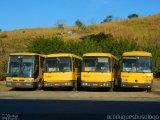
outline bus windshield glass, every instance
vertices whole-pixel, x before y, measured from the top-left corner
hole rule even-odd
[[[55,57],[53,58],[46,58],[45,61],[45,72],[70,72],[72,70],[71,67],[71,58],[69,57]]]
[[[7,76],[14,77],[32,77],[33,73],[34,59],[34,57],[32,56],[10,56],[9,61],[8,69],[7,74]]]
[[[109,63],[110,59],[107,57],[84,57],[83,59],[83,63],[82,66],[83,64],[82,70],[85,72],[110,72],[110,66],[109,68],[110,64],[109,66],[110,61]]]
[[[151,72],[152,71],[151,67],[152,69],[151,65],[152,67],[151,57],[123,57],[122,62],[122,71],[125,72]]]

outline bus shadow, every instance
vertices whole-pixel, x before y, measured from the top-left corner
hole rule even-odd
[[[73,91],[73,88],[64,87],[56,88],[49,87],[47,88],[43,88],[44,91]]]
[[[113,92],[108,88],[82,88],[78,91],[80,91],[93,92]]]
[[[80,88],[76,91],[81,92],[148,92],[147,90],[138,88],[135,89],[131,88],[121,88],[110,90],[112,89],[106,88]],[[54,88],[50,87],[51,88],[44,88],[40,90],[45,91],[73,91],[73,88],[63,87],[58,88]],[[7,91],[37,91],[37,89],[35,88],[12,88]],[[152,90],[151,92],[153,92]]]
[[[147,90],[146,89],[138,88],[122,88],[116,91],[121,92],[147,92]]]
[[[9,91],[34,91],[38,89],[35,88],[13,88],[9,89]]]
[[[138,89],[133,88],[135,89],[131,88],[120,88],[112,89],[112,90],[108,88],[83,88],[79,91],[93,92],[149,92],[145,89],[137,88]],[[151,92],[152,92],[152,91],[151,90]]]

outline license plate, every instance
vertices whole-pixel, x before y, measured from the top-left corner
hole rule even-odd
[[[98,84],[93,84],[93,86],[98,86]]]
[[[60,84],[56,83],[57,84],[53,84],[56,86],[60,86]]]
[[[135,88],[139,88],[140,87],[136,85],[132,86]]]

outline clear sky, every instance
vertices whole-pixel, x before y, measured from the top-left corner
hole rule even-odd
[[[129,14],[135,13],[139,15],[140,16],[145,16],[152,15],[160,13],[160,0],[0,0],[0,29],[5,30],[10,30],[27,28],[42,27],[51,27],[55,26],[56,22],[61,20],[65,22],[65,26],[68,26],[75,25],[75,21],[78,19],[82,21],[83,23],[87,25],[92,23],[92,22],[96,23],[100,23],[106,16],[111,15],[123,19],[127,18]]]

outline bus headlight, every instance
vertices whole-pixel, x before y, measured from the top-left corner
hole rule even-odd
[[[65,86],[70,86],[71,84],[69,81],[68,83],[64,83]]]
[[[32,82],[32,80],[26,80],[23,82]]]
[[[151,83],[151,80],[146,80],[145,83]]]

